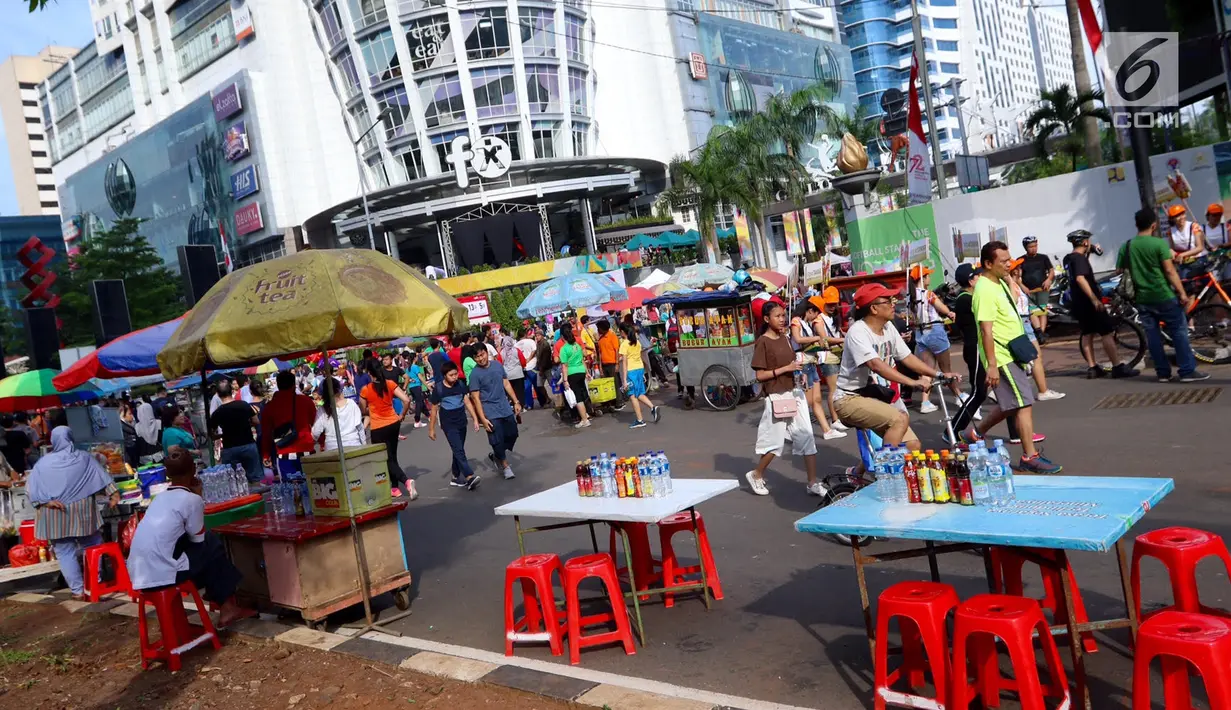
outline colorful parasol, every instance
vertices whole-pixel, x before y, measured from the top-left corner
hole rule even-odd
[[[577,273],[554,278],[539,285],[522,301],[517,310],[517,316],[522,318],[539,317],[574,309],[582,309],[596,306],[608,301],[626,299],[628,295],[627,290],[609,276],[599,273]]]
[[[260,365],[244,368],[242,374],[251,376],[252,375],[270,374],[291,369],[292,365],[288,362],[275,358],[273,358]]]
[[[753,280],[762,284],[770,291],[776,291],[786,286],[788,282],[788,277],[781,273],[771,269],[761,268],[747,270],[748,274]]]
[[[162,349],[183,320],[182,317],[132,332],[113,340],[77,361],[54,378],[53,383],[59,391],[67,391],[79,386],[94,378],[110,379],[121,377],[134,377],[160,374],[156,355]]]
[[[731,269],[723,265],[710,263],[699,263],[680,268],[675,271],[668,283],[677,283],[689,288],[699,289],[705,286],[720,286],[730,281],[734,273]]]
[[[679,293],[699,290],[697,289],[688,287],[676,282],[668,281],[655,286],[650,289],[656,296],[661,296],[670,293]]]
[[[157,357],[162,373],[168,380],[209,369],[239,365],[274,357],[293,356],[375,342],[384,342],[408,335],[441,333],[468,326],[467,308],[413,268],[376,251],[355,249],[308,250],[246,267],[224,276],[197,304]]]
[[[651,299],[656,295],[651,289],[642,287],[635,286],[627,288],[627,298],[618,300],[614,300],[599,304],[601,308],[609,312],[615,312],[628,310],[640,307],[644,301]]]
[[[56,407],[99,398],[99,391],[92,385],[88,384],[63,392],[56,389],[52,381],[58,371],[50,369],[39,369],[10,376],[0,381],[0,411],[7,412],[24,411]]]

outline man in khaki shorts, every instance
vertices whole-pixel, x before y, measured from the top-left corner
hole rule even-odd
[[[855,316],[858,320],[851,326],[846,336],[833,405],[835,413],[844,425],[873,431],[883,438],[885,445],[905,444],[912,451],[920,450],[920,442],[911,428],[909,415],[898,394],[899,387],[915,387],[926,390],[934,378],[945,375],[913,355],[892,323],[897,292],[877,282],[861,286],[854,295]],[[898,361],[921,376],[916,380],[896,371]]]

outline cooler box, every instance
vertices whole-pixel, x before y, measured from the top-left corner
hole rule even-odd
[[[165,485],[159,490],[151,491],[151,488],[157,484],[166,483],[165,467],[159,466],[138,470],[137,474],[140,488],[144,497],[151,498],[158,492],[166,489]]]
[[[616,400],[616,387],[614,378],[599,378],[597,379],[592,379],[588,384],[589,399],[596,404],[601,404]]]
[[[384,444],[346,447],[345,454],[349,481],[347,488],[343,487],[338,450],[303,456],[300,460],[311,493],[313,514],[319,516],[350,517],[390,505],[392,501],[386,450]],[[349,487],[349,507],[347,496]]]

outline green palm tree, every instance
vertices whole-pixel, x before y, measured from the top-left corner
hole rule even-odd
[[[865,108],[861,104],[853,115],[845,114],[839,114],[828,124],[831,132],[840,138],[844,134],[848,133],[866,147],[878,139],[880,134],[877,122],[869,119]]]
[[[717,244],[714,225],[716,215],[722,205],[748,201],[743,186],[735,178],[736,171],[730,155],[718,141],[708,140],[688,156],[676,156],[667,167],[671,185],[659,195],[660,202],[673,210],[695,210],[705,254],[712,260],[717,253]]]
[[[1071,157],[1073,170],[1077,170],[1077,160],[1085,150],[1083,126],[1086,120],[1098,119],[1111,123],[1110,111],[1101,106],[1095,106],[1095,102],[1102,103],[1104,98],[1103,91],[1079,92],[1075,94],[1067,84],[1062,84],[1055,89],[1042,91],[1040,95],[1041,106],[1028,116],[1025,126],[1026,132],[1033,133],[1036,149],[1041,157],[1047,157],[1047,141],[1058,133],[1066,134],[1058,148]]]

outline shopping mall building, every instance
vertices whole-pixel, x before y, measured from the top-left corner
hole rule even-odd
[[[850,52],[840,44],[832,9],[799,10],[753,0],[640,0],[636,3],[565,0],[102,0],[91,3],[97,39],[39,87],[69,248],[123,215],[147,219],[143,231],[170,263],[179,244],[213,243],[238,266],[303,248],[374,244],[410,263],[455,269],[552,255],[563,246],[595,248],[595,225],[621,215],[645,214],[666,182],[666,163],[702,143],[712,127],[754,112],[767,96],[820,82],[832,91],[834,106],[847,111],[855,102]]]

